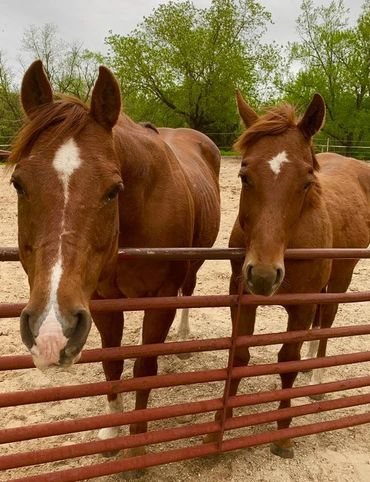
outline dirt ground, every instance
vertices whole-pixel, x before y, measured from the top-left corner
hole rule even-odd
[[[295,459],[284,460],[270,454],[269,446],[260,446],[215,457],[194,460],[148,469],[140,481],[172,482],[193,481],[273,482],[305,481],[370,482],[370,425],[362,426],[300,438],[295,441]],[[81,399],[0,409],[0,426],[4,428],[101,414],[105,412],[105,397],[91,397]],[[46,376],[35,369],[0,373],[0,393],[43,387],[100,381],[104,379],[100,364],[74,366],[70,371]],[[222,165],[221,178],[222,200],[222,224],[216,246],[226,247],[237,208],[239,191],[238,160],[226,159]],[[230,317],[227,309],[198,309],[191,312],[192,337],[197,339],[227,336],[230,332]],[[0,166],[0,246],[16,246],[16,196],[9,184],[9,176]],[[223,367],[228,359],[223,351],[193,355],[189,360],[181,360],[174,356],[160,357],[159,372],[163,374]],[[158,406],[165,400],[170,404],[216,397],[222,394],[222,383],[158,390],[152,393],[150,406]],[[28,291],[26,277],[18,263],[0,263],[0,302],[13,302],[27,299]],[[207,261],[200,270],[196,294],[226,294],[230,270],[229,263],[224,261]],[[0,455],[59,446],[96,439],[95,431],[5,445],[0,448]],[[3,472],[0,476],[0,481],[9,481],[15,478],[107,461],[100,455]],[[17,319],[2,319],[0,323],[0,354],[25,354],[25,347],[21,344]],[[261,333],[285,330],[287,316],[281,307],[259,308],[256,332]],[[341,305],[336,320],[336,326],[369,323],[369,306],[364,303]],[[369,339],[364,336],[329,341],[328,354],[338,354],[369,350]],[[330,381],[369,374],[369,364],[358,364],[349,366],[327,369],[324,379]],[[256,392],[280,387],[279,376],[266,376],[243,381],[239,393]],[[326,420],[345,414],[363,413],[369,410],[369,405],[338,411],[301,417],[294,421],[293,425]],[[370,290],[370,261],[361,261],[356,268],[350,290]],[[124,343],[138,343],[141,314],[131,313],[126,316]],[[275,361],[279,346],[253,349],[251,362],[255,364]],[[181,426],[190,422],[212,420],[212,413],[152,423],[151,427]],[[248,429],[238,430],[237,434],[255,433],[274,429],[274,423]],[[87,342],[87,348],[99,347],[99,337],[94,326]],[[353,394],[367,393],[369,389],[357,389],[325,396],[330,399]],[[241,409],[236,413],[253,413],[275,407],[275,403],[264,406]],[[172,448],[200,443],[200,437],[166,445]],[[308,384],[310,373],[299,374],[296,385]],[[123,399],[127,409],[133,409],[133,394],[126,394]],[[118,474],[93,480],[116,482],[123,478]],[[133,362],[128,360],[125,366],[124,377],[131,377]],[[295,399],[292,404],[306,404],[309,398]],[[161,450],[164,446],[152,446],[149,451]],[[175,333],[178,317],[169,336]]]

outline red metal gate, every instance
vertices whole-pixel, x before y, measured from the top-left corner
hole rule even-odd
[[[124,346],[117,348],[84,350],[80,363],[90,363],[105,360],[219,350],[229,350],[229,360],[226,368],[163,375],[107,382],[100,382],[0,394],[0,407],[11,407],[29,404],[133,391],[137,389],[170,387],[218,381],[225,382],[224,397],[140,410],[4,429],[0,431],[0,443],[4,444],[138,422],[159,420],[220,410],[225,414],[228,407],[243,407],[270,402],[370,386],[370,375],[315,385],[229,396],[229,385],[232,378],[250,377],[364,362],[370,362],[370,351],[338,355],[300,361],[264,364],[233,368],[233,356],[237,346],[262,346],[275,344],[370,334],[370,324],[317,330],[307,330],[236,337],[234,332],[231,337],[168,343],[144,346]],[[370,422],[370,413],[357,414],[332,420],[231,438],[223,437],[226,431],[294,417],[370,403],[370,394],[365,393],[305,404],[284,409],[261,411],[257,414],[221,418],[220,422],[197,423],[140,434],[5,455],[0,457],[0,469],[4,470],[110,451],[161,443],[214,433],[218,434],[218,442],[202,444],[138,456],[11,480],[24,481],[76,481],[141,468],[254,446],[290,437],[296,437],[353,426]],[[249,295],[225,295],[107,300],[91,301],[91,311],[134,311],[148,308],[221,307],[247,304],[274,305],[370,301],[370,291],[345,293],[276,295],[269,298]],[[121,259],[137,257],[176,259],[230,259],[244,256],[244,251],[237,249],[123,249]],[[362,249],[287,250],[286,259],[333,258],[370,258],[370,250]],[[8,370],[33,368],[31,356],[2,356],[0,360],[0,370]],[[0,304],[0,318],[19,316],[23,304]],[[16,249],[0,249],[0,261],[18,260]]]

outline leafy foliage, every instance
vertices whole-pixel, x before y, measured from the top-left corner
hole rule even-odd
[[[107,57],[86,50],[82,43],[66,42],[60,38],[55,25],[31,26],[24,31],[21,62],[24,68],[35,58],[41,58],[55,91],[74,95],[85,101],[89,98],[100,64],[107,63],[113,68],[120,81],[126,112],[138,121],[149,120],[157,124],[173,127],[189,126],[208,133],[220,147],[230,147],[236,139],[240,126],[234,99],[235,88],[240,88],[252,106],[286,100],[306,107],[313,93],[318,90],[325,98],[328,114],[321,138],[342,145],[341,152],[359,157],[370,157],[370,152],[356,150],[357,145],[370,144],[370,0],[365,0],[360,17],[354,26],[349,25],[347,11],[342,0],[333,0],[325,6],[315,6],[313,0],[302,0],[301,13],[297,21],[299,40],[283,49],[274,43],[263,43],[264,35],[271,21],[271,16],[257,0],[213,0],[208,8],[198,8],[189,0],[177,0],[163,3],[148,16],[128,35],[110,32],[106,40],[109,50]],[[0,144],[8,144],[18,127],[22,115],[15,77],[0,54]]]
[[[13,75],[6,63],[3,56],[0,51],[0,132],[0,150],[4,150],[10,142],[12,137],[19,126],[19,121],[21,114],[18,91],[13,81]]]
[[[30,26],[24,33],[22,44],[22,52],[26,53],[27,59],[20,59],[24,68],[28,67],[29,63],[36,58],[42,59],[47,74],[56,92],[66,94],[71,94],[87,102],[91,93],[98,71],[99,64],[104,62],[103,56],[87,51],[81,44],[73,43],[67,43],[58,37],[56,25],[46,23],[43,27]],[[10,144],[12,138],[20,126],[22,116],[22,112],[19,100],[19,92],[14,80],[14,76],[5,63],[4,59],[0,54],[0,141],[1,149]]]
[[[261,39],[271,18],[269,13],[255,0],[214,0],[208,9],[197,9],[191,1],[171,2],[161,5],[130,34],[125,36],[111,33],[106,40],[110,48],[109,62],[119,77],[129,113],[135,118],[147,118],[159,124],[186,125],[205,132],[233,131],[237,129],[238,123],[235,111],[234,92],[237,86],[247,93],[252,103],[257,103],[266,97],[266,89],[261,88],[271,84],[269,73],[275,69],[279,53],[276,46],[262,44]]]
[[[297,75],[291,75],[291,79],[286,86],[287,98],[293,102],[307,104],[311,95],[317,90],[324,96],[327,106],[327,117],[323,132],[327,136],[343,144],[343,153],[348,154],[359,155],[352,146],[370,139],[370,4],[369,0],[364,4],[362,13],[355,27],[348,27],[347,13],[342,0],[332,1],[328,6],[314,7],[312,0],[303,0],[301,7],[302,12],[297,21],[298,32],[301,40],[291,45],[292,59],[299,62],[301,67]]]
[[[88,99],[91,93],[97,74],[98,66],[103,60],[102,56],[93,53],[83,48],[83,44],[74,42],[68,43],[58,37],[57,32],[57,27],[53,24],[46,24],[41,27],[31,26],[24,32],[22,44],[23,52],[28,53],[28,61],[21,60],[25,67],[35,58],[42,60],[46,73],[56,92],[74,95],[84,101]]]

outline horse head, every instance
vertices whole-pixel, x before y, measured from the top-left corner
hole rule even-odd
[[[41,61],[35,61],[24,74],[21,90],[21,101],[27,117],[26,122],[15,141],[9,162],[15,165],[11,181],[18,194],[18,232],[20,260],[28,276],[30,288],[30,298],[20,318],[22,340],[31,352],[36,366],[45,367],[54,364],[66,366],[77,360],[92,325],[89,302],[98,285],[110,276],[110,266],[117,254],[119,225],[118,218],[118,195],[123,186],[118,159],[115,153],[112,131],[120,112],[120,94],[118,84],[111,72],[102,66],[92,94],[90,108],[76,99],[64,98],[54,101],[51,87],[44,70]]]
[[[315,204],[320,193],[320,187],[315,172],[319,169],[312,146],[312,137],[322,126],[325,115],[325,105],[321,96],[316,93],[301,120],[297,119],[293,107],[287,103],[271,109],[264,115],[258,116],[237,91],[237,102],[240,115],[247,129],[237,141],[236,148],[243,154],[239,175],[242,185],[238,220],[244,235],[247,253],[242,270],[242,275],[246,285],[250,292],[261,295],[271,295],[278,290],[285,276],[284,253],[291,239],[292,233],[296,234],[297,226],[304,210]]]

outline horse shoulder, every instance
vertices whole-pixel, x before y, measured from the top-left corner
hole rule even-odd
[[[320,155],[319,161],[322,168],[319,176],[322,187],[323,198],[326,204],[333,227],[333,247],[356,247],[367,246],[370,240],[370,167],[361,161],[335,154],[330,154],[325,156]]]

